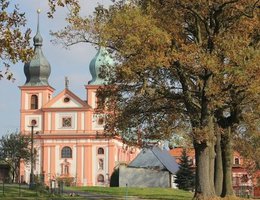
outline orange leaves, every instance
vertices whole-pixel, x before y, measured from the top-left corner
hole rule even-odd
[[[15,63],[19,61],[26,62],[32,54],[32,49],[29,44],[30,36],[29,37],[30,32],[28,29],[24,34],[21,30],[21,27],[25,26],[25,21],[24,13],[20,13],[19,9],[15,6],[13,7],[10,5],[8,0],[1,0],[0,3],[1,10],[0,13],[0,43],[1,43],[0,50],[0,58],[2,62],[3,66],[0,67],[0,77],[4,77],[8,79],[13,79],[12,73],[9,68],[11,63]],[[2,68],[6,68],[3,71]]]
[[[156,21],[149,16],[143,14],[139,8],[134,7],[126,10],[119,10],[114,14],[112,14],[111,18],[105,26],[105,38],[116,46],[116,48],[121,50],[120,53],[124,57],[137,54],[144,55],[144,57],[152,56],[151,53],[153,53],[153,57],[158,59],[162,56],[161,52],[165,51],[165,49],[170,42],[170,39],[167,33],[160,29],[156,25]]]
[[[49,4],[50,10],[48,13],[48,16],[51,18],[53,18],[54,12],[55,14],[56,9],[58,6],[63,7],[65,7],[66,6],[73,15],[77,15],[80,9],[79,1],[77,0],[48,0]]]
[[[146,122],[145,126],[149,126],[147,120],[157,126],[164,126],[166,118],[171,119],[169,123],[187,118],[192,121],[192,125],[199,128],[194,133],[201,139],[207,139],[208,127],[200,127],[207,119],[217,109],[226,108],[230,110],[234,103],[242,108],[246,100],[254,101],[260,92],[259,41],[259,12],[254,9],[258,4],[253,0],[199,0],[195,1],[185,0],[180,1],[174,0],[166,0],[162,1],[156,0],[145,0],[141,1],[132,1],[126,5],[117,1],[107,9],[99,5],[94,16],[87,18],[76,16],[69,18],[70,26],[57,36],[69,44],[75,44],[82,41],[109,47],[117,64],[112,73],[114,79],[110,82],[117,85],[117,90],[112,95],[119,96],[118,106],[124,115],[120,117],[117,126],[128,127],[127,120],[137,125],[142,120]],[[160,118],[160,123],[149,120],[151,116]],[[130,112],[136,112],[133,117],[129,118]]]

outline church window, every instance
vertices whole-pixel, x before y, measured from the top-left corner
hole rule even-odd
[[[72,152],[71,148],[66,146],[66,147],[63,148],[61,152],[61,157],[64,158],[72,158]]]
[[[97,178],[97,180],[98,182],[103,183],[104,181],[104,176],[101,174],[99,174]]]
[[[30,126],[36,126],[37,124],[37,122],[34,118],[32,121],[31,119],[31,123]]]
[[[32,95],[31,98],[31,109],[38,109],[38,96],[36,95]]]
[[[65,97],[63,101],[66,103],[67,103],[71,100],[70,99],[69,97]]]
[[[100,125],[103,125],[104,123],[104,117],[99,117],[97,122],[99,126]]]
[[[104,154],[104,149],[100,147],[99,149],[98,147],[98,154]]]
[[[235,158],[234,163],[235,165],[239,165],[240,163],[239,158]]]
[[[68,128],[72,127],[72,118],[70,117],[63,117],[62,120],[62,127],[64,128]]]

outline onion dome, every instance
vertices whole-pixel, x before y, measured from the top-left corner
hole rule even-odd
[[[108,51],[103,47],[100,47],[96,55],[95,56],[91,61],[89,67],[92,78],[92,80],[87,83],[90,85],[104,85],[106,82],[106,80],[100,77],[100,74],[102,67],[110,65],[109,66],[115,65],[114,64],[114,62]]]
[[[49,85],[48,80],[49,77],[51,72],[51,67],[48,61],[45,57],[43,53],[41,48],[43,41],[39,28],[39,18],[40,10],[38,9],[37,11],[38,15],[37,32],[33,39],[34,45],[34,53],[33,57],[29,62],[24,65],[24,72],[26,77],[26,81],[25,85],[28,86],[45,86]]]

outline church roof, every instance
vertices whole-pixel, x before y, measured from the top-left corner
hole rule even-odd
[[[38,15],[37,32],[33,39],[34,43],[34,54],[32,58],[29,62],[24,65],[24,71],[26,78],[25,86],[47,86],[49,85],[48,80],[49,77],[51,72],[51,67],[48,61],[44,55],[41,48],[43,40],[41,34],[40,35],[39,22],[39,16],[40,10],[37,11]]]
[[[162,150],[158,147],[156,146],[152,146],[154,147],[144,148],[142,150],[137,156],[128,166],[128,167],[141,168],[145,168],[161,170],[167,170],[173,174],[175,174],[176,173],[178,169],[178,165],[176,162],[175,158],[170,155],[167,150]]]
[[[106,49],[105,47],[100,47],[97,53],[93,59],[91,61],[89,67],[92,78],[91,81],[88,82],[89,85],[103,85],[107,82],[106,81],[105,79],[100,77],[100,72],[101,74],[102,67],[110,65],[111,67],[114,63],[114,62],[110,55]]]

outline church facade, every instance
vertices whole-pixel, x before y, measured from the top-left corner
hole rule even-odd
[[[44,55],[41,48],[43,40],[39,30],[39,20],[38,22],[37,32],[34,38],[34,56],[29,63],[25,64],[24,71],[26,77],[26,81],[24,85],[19,87],[21,92],[20,127],[21,134],[27,135],[33,139],[33,151],[36,155],[34,160],[28,163],[21,163],[20,173],[22,182],[30,183],[31,165],[32,162],[33,174],[41,176],[48,186],[52,180],[58,180],[64,178],[70,179],[73,184],[79,186],[84,186],[107,185],[115,167],[121,163],[129,163],[137,154],[138,150],[131,148],[126,148],[120,138],[115,138],[108,137],[103,133],[105,118],[103,114],[94,112],[97,105],[96,90],[105,83],[98,75],[101,66],[105,64],[111,64],[111,59],[108,55],[104,53],[104,49],[100,48],[95,56],[90,63],[90,71],[93,79],[85,86],[86,92],[86,100],[81,99],[71,91],[69,90],[67,81],[63,91],[54,96],[54,88],[48,84],[48,80],[51,71],[51,67]]]

